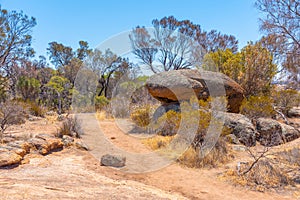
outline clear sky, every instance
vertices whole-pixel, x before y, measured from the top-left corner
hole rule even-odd
[[[254,0],[152,0],[56,0],[0,0],[1,7],[4,9],[22,11],[26,14],[37,18],[37,25],[33,30],[33,46],[38,55],[46,55],[46,50],[49,42],[55,41],[77,49],[79,40],[83,40],[88,41],[89,45],[93,48],[108,38],[121,32],[130,30],[138,25],[147,27],[151,25],[151,21],[156,18],[161,19],[162,17],[172,15],[179,20],[188,19],[194,23],[201,25],[201,29],[208,30],[215,29],[223,33],[235,35],[239,42],[239,48],[243,47],[250,40],[255,41],[260,38],[259,25],[258,21],[259,13],[254,6]]]

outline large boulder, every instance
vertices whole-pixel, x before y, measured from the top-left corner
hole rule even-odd
[[[197,95],[195,96],[199,99],[206,99],[210,96],[215,97],[222,96],[226,95],[228,99],[228,110],[231,112],[238,113],[241,104],[244,97],[244,91],[242,87],[233,80],[223,74],[215,72],[194,70],[190,69],[185,69],[183,70],[174,70],[153,75],[146,81],[146,86],[150,94],[155,98],[162,102],[162,104],[175,103],[184,100],[189,100],[193,96]]]
[[[256,125],[258,133],[257,136],[257,141],[259,141],[262,145],[267,146],[276,146],[296,139],[300,137],[300,135],[299,131],[294,128],[294,127],[284,124],[272,119],[264,118],[259,118]]]
[[[257,132],[256,132],[255,128],[250,119],[245,116],[240,114],[230,113],[221,112],[217,112],[216,116],[214,116],[218,119],[223,119],[224,121],[224,126],[230,129],[233,136],[229,136],[232,138],[236,138],[236,140],[240,143],[244,144],[246,146],[255,146],[256,144],[256,136]]]

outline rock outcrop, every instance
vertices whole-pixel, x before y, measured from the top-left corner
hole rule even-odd
[[[257,133],[255,128],[250,119],[245,116],[240,114],[230,113],[218,112],[216,116],[219,119],[223,117],[224,121],[224,126],[230,129],[232,134],[235,136],[229,136],[232,138],[236,138],[240,143],[245,145],[246,146],[255,146],[256,144],[256,135]]]
[[[284,124],[272,119],[263,118],[259,118],[257,121],[257,125],[256,126],[258,133],[256,138],[262,145],[267,146],[276,146],[296,139],[300,137],[300,132],[291,126]]]
[[[63,148],[63,144],[61,140],[51,135],[45,134],[38,134],[40,135],[36,135],[35,138],[31,138],[28,142],[39,151],[40,154],[44,155],[49,153],[54,150]]]
[[[229,112],[237,113],[244,98],[244,91],[242,87],[233,80],[223,74],[215,72],[203,71],[188,69],[182,70],[176,70],[165,72],[160,73],[152,76],[146,81],[146,86],[150,94],[155,98],[162,102],[162,104],[177,103],[183,100],[188,100],[192,97],[196,95],[197,99],[206,99],[210,96],[214,97],[223,96],[227,95],[228,101],[228,108]]]
[[[0,167],[10,166],[12,165],[19,164],[21,162],[22,158],[22,156],[21,156],[15,152],[13,151],[6,150],[6,151],[2,149],[1,151],[0,149]]]

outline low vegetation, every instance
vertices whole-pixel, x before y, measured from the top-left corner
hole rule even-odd
[[[250,96],[249,98],[245,99],[240,109],[241,109],[241,113],[245,115],[251,119],[254,119],[260,117],[270,118],[272,117],[276,114],[274,110],[273,103],[274,105],[274,100],[268,96]]]
[[[214,168],[219,167],[223,164],[227,163],[233,159],[233,154],[230,153],[230,149],[227,144],[224,140],[224,138],[220,137],[213,148],[211,149],[205,149],[189,147],[178,159],[179,163],[189,167],[196,168]]]
[[[272,149],[266,147],[260,151],[247,149],[248,153],[251,158],[251,161],[243,162],[238,163],[237,167],[234,171],[233,169],[227,170],[224,176],[225,178],[238,185],[245,186],[258,191],[263,192],[272,189],[277,191],[281,190],[286,189],[287,186],[291,186],[288,188],[292,190],[294,185],[299,183],[299,179],[300,175],[299,170],[300,165],[299,161],[300,155],[300,149],[297,147],[287,150],[273,152]]]
[[[63,121],[61,127],[58,131],[57,137],[63,137],[65,135],[69,136],[74,137],[80,138],[80,135],[84,134],[83,133],[83,132],[80,122],[76,116],[67,116]]]
[[[4,103],[0,103],[0,137],[2,137],[8,127],[15,124],[19,124],[24,123],[26,113],[23,108],[19,103],[15,101],[9,102],[8,101]]]

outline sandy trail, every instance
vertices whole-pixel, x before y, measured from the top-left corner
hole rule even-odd
[[[177,164],[170,164],[155,171],[146,173],[136,174],[126,173],[126,171],[120,171],[107,168],[103,171],[103,167],[99,167],[101,172],[110,177],[117,178],[120,176],[127,179],[134,180],[171,192],[178,192],[184,196],[193,199],[221,199],[225,200],[242,199],[246,200],[261,199],[269,200],[284,199],[293,199],[287,195],[281,195],[273,193],[263,193],[247,190],[244,188],[235,187],[218,179],[218,174],[222,173],[222,169],[214,169],[210,170],[202,169],[192,169],[183,167]],[[144,153],[150,150],[142,144],[140,139],[124,133],[116,124],[114,121],[105,120],[99,123],[100,127],[99,132],[100,130],[107,140],[111,140],[113,144],[128,151]],[[93,127],[91,117],[93,116],[85,116],[86,120],[83,120],[83,125],[85,128],[89,127]],[[143,163],[133,163],[137,166],[143,166],[144,164],[151,165],[155,165],[155,163],[146,163],[148,162],[152,162],[152,160],[144,160]]]
[[[211,170],[203,169],[192,169],[183,167],[175,163],[169,165],[165,167],[160,167],[155,159],[150,159],[140,160],[133,157],[128,157],[129,165],[135,166],[134,170],[139,170],[143,171],[145,166],[153,166],[159,170],[143,173],[129,173],[125,170],[119,170],[107,167],[100,166],[99,161],[101,155],[107,153],[129,152],[133,155],[141,154],[146,155],[150,152],[149,148],[144,146],[139,138],[126,134],[118,127],[114,121],[105,120],[98,123],[93,114],[86,114],[81,117],[83,127],[86,133],[83,137],[83,141],[89,144],[92,151],[90,152],[79,150],[72,147],[59,152],[54,152],[46,156],[42,156],[37,154],[30,154],[24,158],[29,162],[12,169],[0,169],[0,199],[189,199],[236,200],[234,199],[253,200],[258,199],[271,200],[294,199],[290,193],[280,194],[268,192],[263,193],[247,190],[246,188],[236,187],[219,179],[218,176],[226,167]],[[40,128],[39,132],[46,132]],[[229,162],[228,166],[235,164]]]

